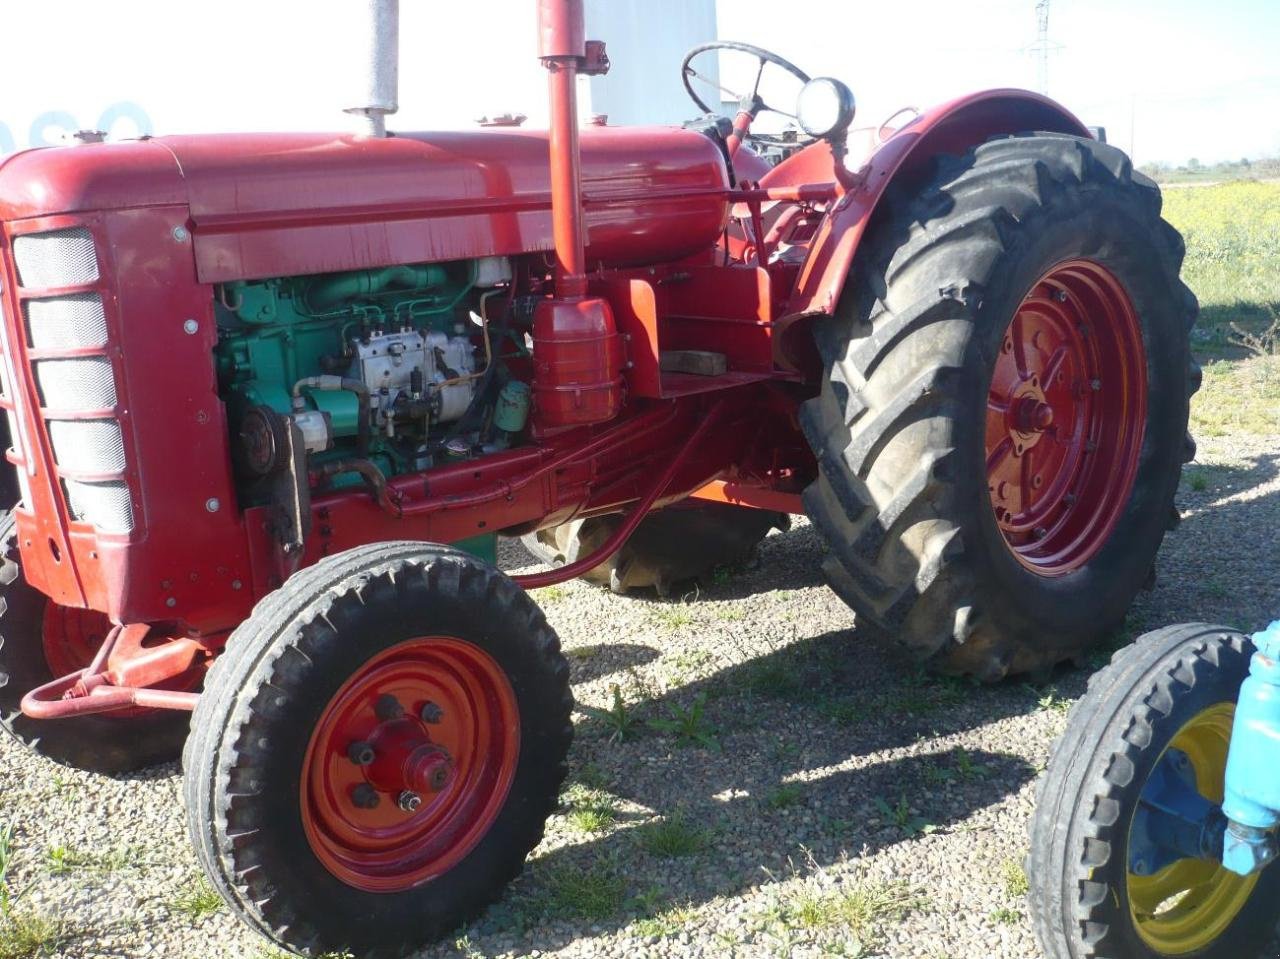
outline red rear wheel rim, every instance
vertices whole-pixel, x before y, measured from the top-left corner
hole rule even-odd
[[[1035,284],[1019,306],[1005,332],[988,391],[985,444],[988,491],[997,524],[1008,548],[1023,566],[1042,576],[1062,576],[1086,565],[1108,541],[1132,491],[1140,457],[1146,421],[1146,364],[1140,323],[1129,296],[1118,279],[1105,267],[1087,260],[1073,260],[1056,265]]]
[[[515,694],[503,670],[491,656],[472,643],[450,637],[433,636],[407,640],[373,657],[340,688],[323,710],[306,752],[301,787],[302,822],[312,851],[332,874],[349,885],[365,891],[391,893],[411,888],[446,873],[471,851],[489,829],[506,799],[519,757],[519,717]],[[370,744],[366,765],[358,762],[352,744]],[[421,805],[409,810],[400,803],[405,793],[417,796]]]

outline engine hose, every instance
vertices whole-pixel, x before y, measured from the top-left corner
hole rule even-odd
[[[362,458],[367,457],[371,443],[371,396],[367,386],[362,380],[334,375],[322,375],[302,378],[295,383],[292,390],[293,403],[295,410],[300,411],[303,407],[302,389],[309,389],[319,391],[334,391],[345,390],[356,394],[358,403],[357,424],[357,453]]]
[[[403,514],[399,504],[392,496],[385,476],[378,466],[368,459],[358,458],[349,458],[323,464],[312,471],[313,476],[326,479],[338,475],[349,473],[359,474],[371,487],[379,506],[388,513],[398,518]]]

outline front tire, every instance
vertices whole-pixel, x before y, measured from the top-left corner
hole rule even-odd
[[[283,947],[309,956],[352,949],[362,956],[400,957],[442,936],[495,900],[520,870],[557,801],[571,735],[568,669],[555,636],[535,604],[504,575],[456,549],[417,543],[389,543],[352,549],[299,572],[263,601],[230,638],[196,710],[184,764],[188,826],[210,882],[242,919]]]
[[[1134,596],[1150,580],[1155,554],[1170,523],[1181,464],[1194,452],[1186,434],[1189,395],[1199,383],[1187,340],[1197,302],[1178,277],[1184,248],[1179,235],[1160,218],[1160,191],[1111,146],[1075,137],[1047,134],[1005,137],[943,161],[932,183],[914,196],[889,195],[871,228],[836,316],[820,322],[815,333],[827,370],[820,394],[802,408],[802,425],[820,463],[819,479],[803,495],[806,508],[829,548],[827,578],[865,626],[889,634],[940,670],[995,681],[1011,673],[1043,673],[1059,661],[1075,658],[1118,626]]]
[[[1156,781],[1153,773],[1170,750],[1178,750],[1192,771],[1197,791],[1210,802],[1220,804],[1236,699],[1248,669],[1252,646],[1246,636],[1220,627],[1194,624],[1169,627],[1146,635],[1118,653],[1109,667],[1091,679],[1089,692],[1071,711],[1067,729],[1055,746],[1038,793],[1027,872],[1033,928],[1048,959],[1167,959],[1172,956],[1192,956],[1196,959],[1253,959],[1271,937],[1280,887],[1280,870],[1272,867],[1250,877],[1239,877],[1213,862],[1181,858],[1153,869],[1143,867],[1146,844],[1132,842],[1139,799]]]

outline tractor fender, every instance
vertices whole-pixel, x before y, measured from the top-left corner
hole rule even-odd
[[[818,229],[789,300],[783,323],[834,312],[847,276],[872,217],[890,185],[929,174],[931,160],[939,154],[958,154],[995,136],[1027,131],[1044,131],[1091,137],[1087,128],[1065,108],[1044,96],[1017,89],[996,89],[967,95],[920,113],[873,148],[862,167],[852,174],[849,188],[835,204]],[[830,147],[824,141],[783,161],[760,184],[764,187],[835,178]]]

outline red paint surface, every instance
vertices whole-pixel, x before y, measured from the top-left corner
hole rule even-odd
[[[1107,543],[1131,492],[1141,451],[1146,415],[1146,364],[1140,324],[1121,281],[1103,267],[1088,261],[1071,261],[1055,267],[1032,288],[1012,319],[995,364],[989,389],[986,429],[987,480],[991,503],[1004,539],[1021,564],[1043,576],[1064,575],[1082,567]]]

